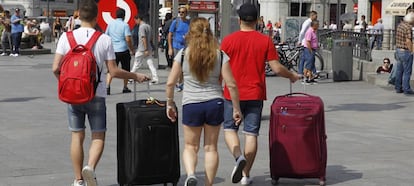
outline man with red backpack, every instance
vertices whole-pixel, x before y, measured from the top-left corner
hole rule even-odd
[[[95,35],[96,31],[95,28],[98,8],[95,0],[85,0],[81,2],[80,11],[81,27],[71,32],[63,33],[59,40],[53,64],[53,72],[59,81],[59,98],[67,98],[62,100],[68,103],[67,106],[69,122],[69,130],[72,132],[70,153],[75,176],[73,183],[74,186],[97,186],[96,176],[94,171],[103,152],[104,146],[106,127],[106,90],[105,73],[100,73],[106,68],[112,77],[124,79],[132,79],[139,82],[151,80],[148,76],[138,73],[133,73],[117,68],[115,61],[115,55],[110,36],[104,35]],[[89,151],[88,160],[83,168],[84,151],[83,146],[85,135],[85,120],[87,114],[92,134],[91,135],[92,140]],[[97,69],[86,70],[90,75],[93,74],[98,77],[89,77],[83,76],[75,69],[79,68],[94,67],[95,65]],[[80,90],[89,90],[90,94],[86,94],[81,91],[75,91],[71,89]],[[81,100],[79,98],[88,97],[92,95],[91,100]],[[92,81],[92,84],[82,83],[86,79]],[[72,47],[70,43],[77,43],[76,47]],[[66,78],[68,76],[78,77],[76,78]],[[83,58],[80,54],[87,56]],[[74,39],[70,39],[72,34]],[[92,39],[92,44],[88,43]]]

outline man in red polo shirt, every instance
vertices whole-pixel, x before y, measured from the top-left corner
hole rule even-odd
[[[225,133],[225,141],[232,154],[236,160],[236,164],[231,175],[233,184],[241,181],[241,184],[246,185],[251,184],[250,171],[256,155],[257,149],[257,137],[259,134],[262,112],[263,102],[266,98],[265,69],[265,62],[268,61],[272,70],[276,72],[279,76],[289,78],[291,82],[297,81],[300,77],[295,73],[291,72],[278,62],[279,59],[275,48],[270,38],[255,30],[258,16],[255,6],[248,3],[242,5],[238,11],[240,19],[240,31],[231,34],[224,38],[221,46],[223,51],[230,57],[230,65],[240,93],[240,105],[244,117],[243,128],[243,132],[245,135],[245,146],[243,152],[240,147],[240,140],[238,134],[239,126],[233,120],[232,113],[232,105],[228,89],[224,90],[225,103],[224,108],[224,122],[223,126]]]

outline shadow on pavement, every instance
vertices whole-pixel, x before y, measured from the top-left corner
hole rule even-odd
[[[345,182],[352,180],[361,179],[363,175],[361,172],[356,172],[358,171],[348,169],[344,166],[340,165],[329,165],[327,166],[326,175],[326,185],[332,185]],[[319,179],[315,178],[300,179],[288,178],[280,178],[277,185],[297,186],[318,185],[319,185]],[[254,179],[255,183],[257,181],[264,180],[266,184],[263,185],[272,185],[272,180],[269,172],[265,172],[265,175],[259,176],[255,176]]]
[[[44,98],[42,97],[19,97],[15,98],[11,98],[1,99],[0,102],[25,102],[37,99]]]
[[[198,181],[197,185],[204,185],[205,181],[205,173],[203,172],[196,172],[195,175],[197,177]],[[216,176],[214,180],[214,184],[219,184],[225,182],[225,179],[220,177],[218,177]],[[178,183],[180,183],[184,184],[186,177],[185,173],[184,175],[181,175],[179,180]],[[119,184],[111,184],[113,185],[108,185],[111,186],[119,186]],[[158,186],[163,185],[165,184],[156,184],[153,186]],[[171,183],[167,183],[167,186],[173,185]],[[181,184],[176,184],[179,185]]]
[[[364,174],[355,170],[347,169],[348,168],[342,165],[328,165],[327,168],[326,173],[327,171],[327,185],[329,185],[346,182],[352,180],[361,179],[363,175]]]
[[[343,104],[332,106],[328,106],[325,112],[342,111],[369,111],[367,112],[374,111],[384,111],[395,110],[400,109],[406,107],[400,104],[405,104],[408,102],[398,102],[396,103],[382,104],[362,103],[355,103]]]

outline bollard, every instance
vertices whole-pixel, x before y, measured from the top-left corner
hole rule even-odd
[[[391,33],[389,29],[384,29],[383,34],[383,38],[382,49],[385,50],[390,50],[390,33]]]

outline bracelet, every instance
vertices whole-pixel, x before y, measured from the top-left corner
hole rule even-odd
[[[167,96],[166,100],[169,101],[173,101],[174,98],[168,98]]]

